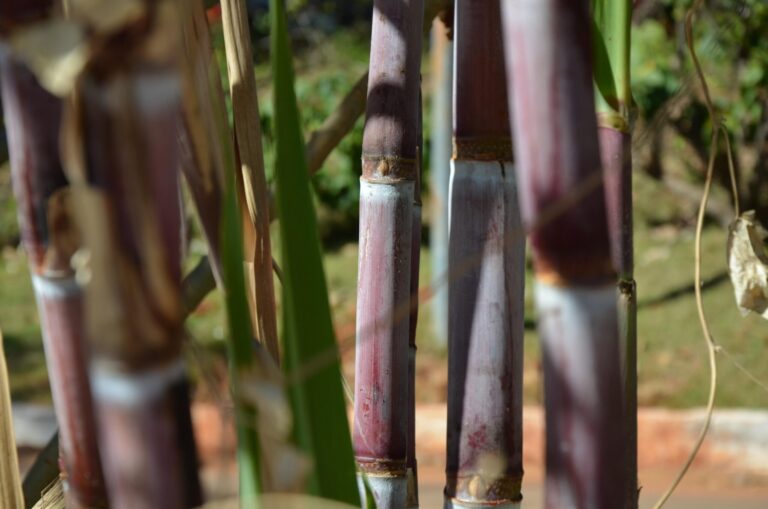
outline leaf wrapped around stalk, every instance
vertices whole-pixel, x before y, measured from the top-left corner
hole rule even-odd
[[[224,98],[219,67],[214,57],[207,22],[200,1],[193,1],[179,7],[184,53],[182,61],[183,80],[183,110],[182,119],[179,123],[179,141],[181,148],[181,170],[189,187],[208,247],[209,258],[213,273],[219,286],[223,286],[221,269],[221,220],[225,183],[225,160],[233,158],[231,136],[226,120]]]
[[[236,173],[240,207],[243,211],[243,220],[246,278],[252,323],[256,337],[263,342],[275,361],[279,362],[275,298],[272,271],[272,256],[270,235],[269,196],[264,167],[259,108],[250,42],[249,24],[244,0],[222,0],[223,25],[234,122],[236,155],[241,169]]]

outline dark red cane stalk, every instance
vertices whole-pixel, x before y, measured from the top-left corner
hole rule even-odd
[[[536,298],[543,355],[546,420],[546,459],[545,504],[547,508],[621,508],[626,494],[626,423],[623,410],[623,386],[616,293],[616,274],[612,263],[593,95],[589,7],[588,0],[510,0],[504,3],[505,39],[512,103],[513,123],[523,214],[531,233],[536,275]]]
[[[81,290],[75,279],[70,263],[71,256],[79,246],[79,240],[71,223],[68,183],[62,169],[58,149],[61,101],[43,90],[31,72],[7,54],[0,58],[0,78],[13,181],[22,241],[28,256],[40,315],[47,364],[60,435],[60,465],[67,505],[73,508],[86,507],[91,508],[106,507],[106,492],[102,474],[88,374]],[[51,6],[49,1],[4,2],[0,10],[0,28],[11,30],[45,15]]]
[[[408,420],[407,473],[407,509],[415,509],[419,507],[417,466],[415,436],[415,415],[416,411],[415,394],[416,352],[417,354],[416,335],[419,307],[418,297],[419,289],[420,256],[422,225],[422,210],[421,191],[423,140],[422,99],[420,93],[419,100],[419,123],[416,182],[414,189],[414,197],[412,219],[412,232],[410,286],[411,306],[409,320],[408,392]]]
[[[605,181],[607,216],[615,267],[618,273],[618,302],[625,403],[624,401],[627,439],[626,469],[627,477],[625,509],[637,509],[639,501],[637,462],[637,344],[636,321],[636,286],[633,274],[632,162],[629,111],[632,101],[630,71],[631,27],[633,5],[631,0],[592,0],[592,11],[594,22],[593,42],[595,95],[598,121],[598,130]]]
[[[99,434],[111,508],[159,507],[168,508],[193,508],[202,502],[182,351],[183,311],[181,296],[181,252],[178,190],[180,157],[177,132],[181,102],[181,78],[176,66],[180,53],[180,33],[174,30],[172,11],[157,9],[150,25],[138,25],[105,45],[104,53],[96,55],[79,88],[79,101],[66,116],[65,154],[70,177],[77,182],[78,219],[86,251],[78,266],[78,277],[86,283],[86,313],[92,352],[91,381],[99,419]]]
[[[374,6],[366,123],[363,142],[363,175],[361,180],[360,229],[360,250],[358,280],[357,337],[355,390],[355,420],[353,444],[360,471],[372,488],[379,509],[405,508],[407,491],[408,379],[409,319],[413,209],[418,153],[420,69],[423,4],[422,0],[375,0]]]
[[[517,201],[512,154],[499,0],[460,0],[455,3],[454,34],[454,149],[451,180],[449,274],[449,360],[446,507],[520,507],[522,475],[522,378],[524,271],[524,238]]]

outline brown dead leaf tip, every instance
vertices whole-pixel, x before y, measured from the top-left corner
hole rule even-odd
[[[766,254],[764,242],[766,237],[765,231],[756,219],[754,211],[749,211],[744,213],[730,225],[727,250],[729,272],[737,303],[743,315],[751,311],[761,315],[768,320],[768,258]]]

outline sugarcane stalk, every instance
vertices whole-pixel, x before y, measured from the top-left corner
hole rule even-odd
[[[421,35],[424,6],[421,0],[400,1],[376,0],[374,4],[367,107],[363,146],[360,209],[360,251],[358,275],[357,338],[353,445],[361,479],[365,478],[372,490],[379,509],[406,507],[407,493],[408,377],[409,319],[396,311],[409,310],[415,186],[418,150]]]
[[[433,24],[431,35],[432,46],[430,50],[432,65],[432,95],[430,155],[431,220],[430,225],[431,283],[434,289],[431,304],[434,331],[438,341],[443,347],[447,346],[448,328],[448,288],[444,281],[448,268],[448,217],[450,166],[452,150],[452,91],[453,69],[453,46],[446,33],[447,29],[441,21],[437,20]]]
[[[59,466],[58,462],[59,450],[59,431],[57,430],[46,446],[41,450],[24,478],[23,485],[25,504],[27,508],[32,508],[40,498],[44,490],[59,477]],[[208,258],[204,256],[199,261],[195,267],[185,276],[182,287],[184,315],[188,316],[197,308],[215,285],[215,279]]]
[[[627,491],[623,375],[616,292],[616,272],[612,259],[592,85],[589,4],[587,0],[567,2],[559,0],[511,0],[504,3],[505,43],[522,210],[525,224],[529,228],[534,257],[536,304],[543,357],[546,426],[546,458],[545,507],[605,508],[622,507]]]
[[[598,124],[598,133],[605,184],[608,224],[614,265],[618,273],[618,301],[621,348],[622,377],[624,385],[624,417],[626,421],[627,445],[626,463],[627,477],[625,508],[636,509],[639,501],[637,459],[637,386],[636,285],[633,274],[632,164],[629,112],[632,100],[630,85],[630,57],[632,4],[631,0],[592,0],[594,24],[593,40],[595,96]]]
[[[419,309],[419,282],[422,221],[422,209],[421,190],[423,141],[422,98],[420,93],[419,100],[418,139],[416,163],[417,167],[412,214],[411,260],[410,271],[410,295],[411,303],[409,319],[408,391],[408,428],[406,461],[407,473],[407,497],[406,508],[415,509],[419,508],[418,483],[418,477],[415,440],[416,434],[415,418],[416,412],[415,383],[417,346],[416,341],[416,333]]]
[[[220,183],[212,179],[206,162],[208,158],[215,158],[219,147],[215,144],[211,146],[198,142],[206,133],[196,132],[191,126],[190,107],[185,109],[185,121],[180,127],[180,142],[182,146],[182,170],[189,185],[200,216],[205,236],[208,241],[210,258],[216,279],[220,281],[218,244],[212,240],[218,238],[218,216],[208,212],[220,210]],[[337,108],[309,138],[306,145],[308,171],[313,174],[320,170],[324,162],[331,152],[348,133],[365,110],[368,75],[366,71],[338,104]],[[192,53],[199,57],[201,49],[210,46],[208,30],[199,20],[205,21],[204,15],[198,16],[195,1],[191,6],[195,23],[192,27],[194,34]],[[217,66],[209,54],[196,59],[190,71],[209,74],[206,78],[212,89],[221,88]],[[430,0],[425,7],[425,20],[431,21],[444,9],[449,8],[453,3],[445,0]],[[269,195],[270,204],[269,215],[271,222],[277,218],[273,197]],[[447,218],[447,192],[448,176],[445,170],[444,186],[446,199],[443,204]],[[206,280],[207,286],[199,289],[210,291],[215,287],[213,280]],[[251,219],[246,206],[243,219]],[[448,155],[446,161],[450,156],[450,141],[446,141]],[[447,326],[444,327],[442,337],[447,337]],[[444,292],[446,310],[448,294]],[[448,102],[450,102],[450,92],[446,92]],[[451,65],[452,61],[449,57],[446,65]],[[450,119],[450,108],[445,115]],[[446,72],[450,77],[451,72],[449,68]],[[248,237],[248,232],[244,230],[244,236]],[[445,248],[447,261],[447,240]],[[440,282],[439,287],[446,286]],[[450,78],[446,81],[450,86]],[[200,150],[201,146],[208,150]]]
[[[88,377],[85,331],[82,315],[82,293],[69,262],[80,242],[71,222],[67,182],[60,162],[58,144],[61,102],[42,88],[31,72],[8,53],[0,57],[0,76],[12,174],[22,241],[28,256],[41,323],[47,366],[60,434],[60,465],[68,507],[106,507],[106,495],[97,440],[96,426]],[[52,3],[39,1],[8,8],[1,17],[8,28],[13,21],[34,21],[46,14]]]
[[[482,507],[520,507],[522,474],[522,380],[524,269],[525,242],[517,202],[504,64],[499,0],[470,1],[458,0],[454,20],[454,61],[453,150],[450,189],[449,314],[448,346],[449,351],[447,463],[446,469],[445,506],[455,508]]]
[[[183,325],[178,187],[179,148],[176,135],[181,107],[181,78],[177,67],[181,37],[173,22],[179,17],[168,1],[154,7],[152,24],[137,23],[120,36],[120,45],[105,45],[105,52],[93,55],[93,62],[81,80],[76,99],[65,116],[64,151],[70,178],[76,185],[78,223],[83,234],[84,248],[76,263],[78,280],[86,285],[86,315],[92,355],[90,375],[98,415],[99,435],[111,508],[146,507],[184,508],[200,505],[202,498],[182,351]]]

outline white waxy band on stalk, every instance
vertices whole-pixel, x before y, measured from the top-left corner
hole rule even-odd
[[[51,278],[34,274],[32,276],[33,286],[37,295],[43,297],[54,299],[61,299],[73,296],[82,292],[82,288],[79,286],[74,277],[56,278]]]
[[[371,491],[377,504],[377,507],[384,508],[400,508],[405,507],[407,499],[407,479],[406,475],[394,476],[378,476],[370,474],[363,474],[358,472],[357,476],[358,486],[364,509],[377,509],[372,507],[368,507],[366,503],[366,483]]]
[[[136,373],[122,373],[97,364],[90,369],[92,393],[96,399],[129,406],[133,406],[139,403],[156,398],[164,394],[168,387],[184,378],[185,373],[184,362],[180,359],[167,365]]]
[[[444,503],[444,509],[485,509],[483,508],[492,509],[520,509],[522,502],[491,503],[486,504],[471,502],[464,502],[457,499],[446,497]]]

